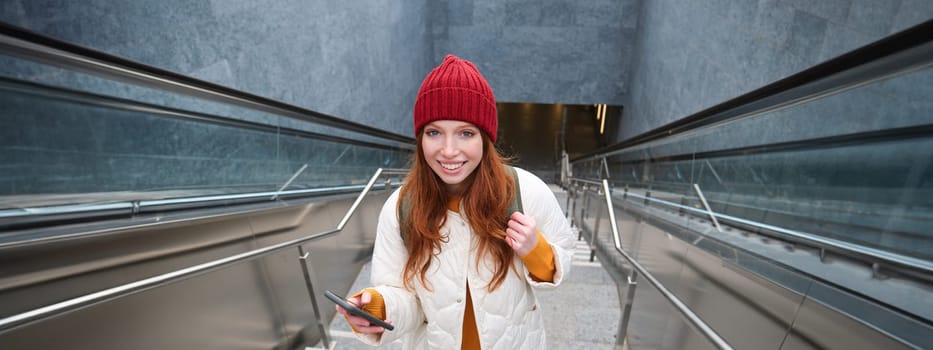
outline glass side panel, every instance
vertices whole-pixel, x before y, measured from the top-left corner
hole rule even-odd
[[[305,120],[299,115],[289,114],[288,111],[263,109],[255,105],[241,105],[228,100],[211,99],[205,96],[191,95],[164,87],[148,86],[140,82],[126,81],[70,68],[65,68],[40,62],[30,61],[20,57],[6,56],[4,51],[0,49],[0,76],[16,81],[22,81],[128,100],[187,111],[197,111],[203,113],[222,116],[232,119],[336,136],[374,143],[391,145],[404,148],[407,143],[385,139]],[[230,87],[238,88],[235,84]]]
[[[315,138],[312,134],[270,126],[255,125],[251,127],[176,112],[170,113],[127,105],[62,98],[59,94],[45,94],[39,89],[19,89],[15,83],[0,87],[0,105],[4,106],[0,126],[0,209],[79,203],[181,197],[197,195],[276,191],[306,163],[309,167],[291,183],[289,189],[365,184],[377,167],[400,168],[406,165],[410,152],[398,148],[369,146]]]
[[[927,67],[803,103],[705,128],[617,152],[606,158],[613,186],[650,189],[653,195],[673,194],[686,197],[689,205],[698,206],[699,201],[692,186],[698,184],[715,212],[779,227],[833,238],[933,261],[933,98],[933,69]],[[574,164],[574,176],[599,178],[599,159]]]

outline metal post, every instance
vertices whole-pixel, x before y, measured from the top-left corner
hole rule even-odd
[[[566,187],[567,194],[565,207],[565,215],[568,219],[572,217],[571,212],[571,200],[574,192],[571,184]]]
[[[606,159],[606,157],[602,157],[601,161],[602,169],[603,170],[605,171],[605,179],[609,179],[610,177],[608,165]]]
[[[270,200],[274,200],[280,195],[282,191],[290,185],[308,166],[308,164],[304,164],[299,170],[294,173],[290,179],[286,181],[286,183],[282,185],[276,193],[272,196]]]
[[[578,238],[579,241],[583,236],[583,232],[586,228],[587,217],[587,213],[589,208],[589,204],[588,185],[584,185],[583,190],[584,204],[582,210],[581,209],[580,224],[581,228],[580,235]]]
[[[570,209],[568,213],[569,215],[569,222],[571,226],[575,226],[575,216],[574,214],[576,210],[577,206],[578,194],[576,185],[571,185],[570,187],[572,190],[571,194]]]
[[[299,256],[299,260],[304,276],[306,287],[308,291],[316,322],[322,335],[322,343],[325,349],[332,349],[333,343],[329,334],[329,329],[324,323],[323,315],[320,311],[316,298],[316,293],[314,289],[312,281],[316,280],[313,269],[308,267],[310,253],[304,251],[301,245],[298,246]]]
[[[589,261],[593,263],[595,256],[596,244],[596,239],[597,239],[600,228],[601,215],[602,213],[600,209],[604,207],[599,205],[596,211],[596,219],[594,228],[591,237],[589,247],[590,245],[590,256]],[[598,195],[602,195],[602,191],[597,191]]]
[[[624,300],[622,299],[623,291],[621,286],[617,286],[617,291],[623,308],[619,327],[616,345],[616,349],[624,349],[627,333],[627,328],[630,320],[634,297],[637,286],[637,271],[633,268],[631,275],[627,277],[627,285],[625,293],[626,296]]]
[[[721,227],[715,215],[708,204],[698,184],[694,184],[694,188],[700,198],[703,205],[707,211],[710,218],[718,232],[722,232]]]
[[[579,215],[579,219],[577,219],[578,238],[577,239],[578,241],[583,239],[583,232],[585,228],[585,222],[582,214],[583,209],[582,207],[578,209],[580,211]],[[586,194],[584,186],[580,186],[580,195],[585,203]],[[575,205],[575,209],[577,209],[576,207]]]
[[[582,221],[579,216],[582,209],[582,207],[579,203],[585,196],[582,185],[578,184],[575,188],[574,209],[572,216],[575,225],[579,233],[578,240],[582,239],[582,229],[583,231]]]
[[[579,204],[581,197],[580,188],[578,184],[575,184],[573,188],[574,188],[574,195],[572,204],[571,219],[571,224],[579,230],[580,222],[577,217],[580,205]]]

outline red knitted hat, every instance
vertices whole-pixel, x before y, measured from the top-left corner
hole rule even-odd
[[[448,54],[440,65],[432,70],[425,78],[419,91],[414,108],[414,127],[416,135],[420,132],[424,125],[436,120],[457,120],[471,123],[487,133],[494,143],[497,139],[497,112],[495,100],[492,90],[487,82],[477,69],[471,62]]]

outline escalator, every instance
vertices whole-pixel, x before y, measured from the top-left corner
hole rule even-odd
[[[413,149],[413,139],[147,66],[5,25],[0,28],[0,58],[5,66],[0,83],[0,105],[5,106],[0,128],[0,301],[0,347],[7,349],[301,349],[314,344],[330,344],[325,325],[335,314],[333,307],[318,307],[316,297],[325,289],[346,292],[372,252],[377,212],[405,172],[386,170],[404,167]]]
[[[656,130],[570,161],[565,173],[565,186],[573,194],[571,216],[619,286],[620,298],[629,300],[629,316],[623,316],[620,337],[632,348],[683,349],[735,348],[742,349],[933,349],[933,211],[933,105],[928,95],[933,82],[933,22],[927,22]]]

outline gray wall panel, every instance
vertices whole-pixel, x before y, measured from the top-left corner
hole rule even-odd
[[[407,135],[411,134],[411,110],[421,78],[449,52],[473,60],[486,75],[500,101],[621,105],[627,81],[639,6],[639,0],[574,2],[553,0],[543,2],[475,0],[386,3],[382,2],[226,1],[191,3],[182,1],[113,3],[102,1],[73,3],[15,0],[0,6],[0,20],[80,45],[233,88]],[[2,71],[12,76],[148,101],[222,111],[226,108],[139,88],[125,86],[59,70],[6,62]],[[237,117],[294,127],[293,121],[252,112],[234,111]]]
[[[611,1],[607,0],[576,2],[558,0],[536,1],[514,0],[505,1],[485,0],[444,0],[431,3],[434,25],[434,60],[439,62],[448,52],[473,61],[489,81],[499,101],[518,102],[588,104],[597,103],[620,105],[626,86],[629,63],[632,52],[632,41],[638,21],[638,0]]]
[[[933,18],[933,1],[873,1],[869,0],[795,1],[768,0],[752,1],[682,1],[660,0],[643,2],[632,62],[624,103],[626,110],[618,133],[621,139],[631,137],[674,121],[755,89],[914,25]]]
[[[182,1],[113,3],[101,1],[73,3],[13,0],[0,7],[0,20],[120,56],[399,133],[411,134],[411,107],[422,78],[448,52],[476,61],[501,101],[625,105],[626,112],[618,131],[619,139],[636,135],[739,95],[933,17],[933,3],[920,0],[887,1],[843,0],[813,2],[767,0],[730,2],[716,1],[599,1],[573,2],[553,0],[539,1],[446,0],[430,2],[287,2],[221,1],[194,4]],[[90,85],[138,96],[154,94],[46,70],[38,80],[67,84]],[[10,70],[24,70],[14,64],[3,64]]]
[[[428,69],[436,64],[432,56],[429,19],[425,1],[386,2],[372,1],[335,2],[331,1],[253,1],[243,0],[200,2],[178,1],[133,1],[127,2],[93,1],[72,2],[11,0],[0,6],[0,20],[67,41],[147,64],[339,117],[372,125],[405,135],[411,135],[411,112],[416,91]],[[58,85],[74,86],[137,98],[148,97],[152,92],[129,89],[58,71],[28,69],[31,78]],[[25,69],[6,67],[14,74],[23,74]]]

